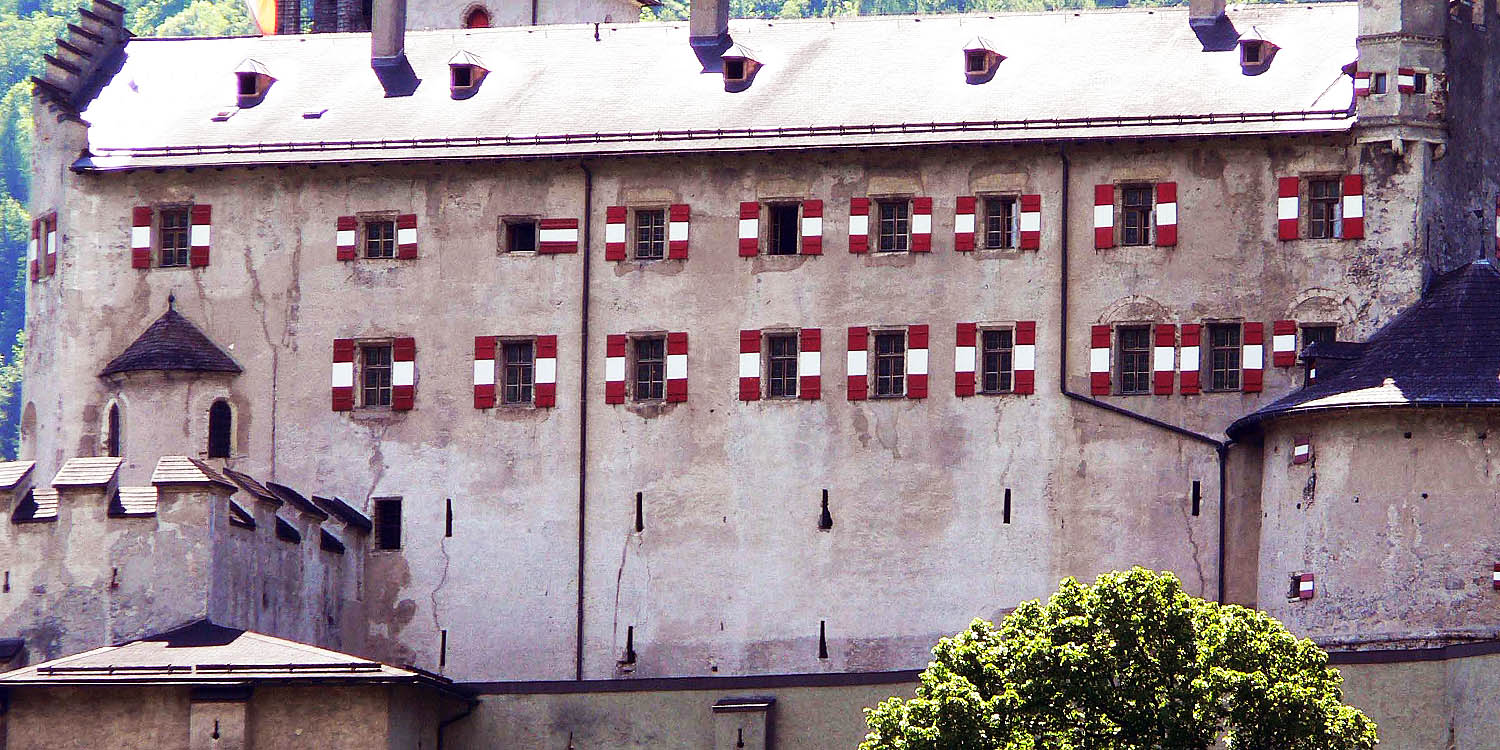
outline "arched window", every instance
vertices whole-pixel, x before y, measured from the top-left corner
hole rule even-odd
[[[105,447],[107,456],[116,457],[121,457],[121,443],[122,423],[120,411],[118,404],[112,403],[109,408],[107,423]]]
[[[232,438],[232,413],[231,408],[227,401],[221,399],[214,402],[210,408],[209,415],[208,458],[226,458],[230,457]]]
[[[464,28],[485,28],[489,27],[491,23],[489,14],[486,8],[482,6],[475,6],[466,13],[464,19]]]

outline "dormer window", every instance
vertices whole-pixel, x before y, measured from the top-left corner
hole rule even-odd
[[[997,51],[992,43],[982,37],[976,37],[964,46],[964,69],[966,80],[970,83],[982,83],[992,78],[999,64],[1006,57]]]
[[[469,29],[480,28],[488,28],[491,24],[489,12],[483,5],[477,5],[470,8],[465,14],[463,23],[464,27]]]
[[[726,90],[741,90],[749,85],[762,64],[758,61],[752,51],[740,44],[735,44],[722,54],[722,69]]]
[[[1240,64],[1243,70],[1248,73],[1258,73],[1270,64],[1278,46],[1262,37],[1257,27],[1252,27],[1250,31],[1241,37],[1238,43],[1240,54]]]
[[[477,57],[467,52],[459,52],[450,62],[450,91],[454,99],[466,99],[477,93],[479,87],[488,71]]]
[[[253,107],[263,99],[274,80],[264,65],[255,60],[246,58],[236,69],[235,73],[237,81],[236,92],[237,106],[241,108]]]

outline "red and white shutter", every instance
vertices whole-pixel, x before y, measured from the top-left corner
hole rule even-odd
[[[1175,182],[1162,182],[1156,184],[1156,246],[1170,247],[1177,245],[1178,210],[1177,195],[1177,186]]]
[[[337,260],[344,261],[356,259],[357,249],[358,219],[354,216],[342,216],[337,219],[336,232]]]
[[[802,204],[801,237],[801,253],[805,255],[822,255],[823,211],[823,200],[805,200]]]
[[[799,355],[798,359],[799,385],[799,398],[803,400],[819,400],[821,395],[821,328],[802,328],[799,333]]]
[[[668,211],[668,259],[685,259],[689,258],[689,233],[690,207],[686,204],[672,204]]]
[[[1200,324],[1182,324],[1181,349],[1179,360],[1180,382],[1180,393],[1185,395],[1196,394],[1200,393],[1200,340],[1201,328]]]
[[[1291,456],[1291,463],[1295,465],[1305,464],[1309,462],[1311,458],[1311,454],[1310,435],[1295,435]]]
[[[138,206],[133,208],[132,218],[131,244],[132,248],[131,263],[133,269],[149,269],[152,264],[152,245],[151,232],[153,211],[150,206]]]
[[[415,355],[415,339],[408,337],[394,339],[392,350],[392,369],[391,373],[392,391],[392,409],[400,411],[409,410],[414,407]]]
[[[1272,349],[1273,353],[1272,362],[1275,367],[1291,367],[1295,365],[1296,359],[1296,322],[1291,320],[1278,320],[1273,322]]]
[[[39,271],[40,267],[38,258],[39,244],[39,221],[33,221],[31,227],[31,237],[28,245],[27,254],[30,278],[33,281],[38,280],[40,275]]]
[[[1094,217],[1095,249],[1113,248],[1114,244],[1114,186],[1110,184],[1095,185]]]
[[[761,347],[761,332],[757,330],[741,330],[739,336],[739,399],[743,401],[751,401],[760,399]]]
[[[1360,97],[1369,96],[1371,92],[1371,73],[1368,71],[1356,71],[1353,75],[1353,86],[1355,96]]]
[[[1019,241],[1019,248],[1023,250],[1036,250],[1040,248],[1041,206],[1041,194],[1024,194],[1020,196]]]
[[[577,252],[579,243],[579,220],[575,218],[553,218],[543,219],[538,223],[539,240],[538,249],[539,254],[564,254]]]
[[[1492,585],[1495,590],[1500,590],[1500,563],[1495,563],[1494,565],[1492,577]]]
[[[1283,177],[1278,179],[1278,198],[1277,202],[1278,236],[1279,240],[1295,240],[1299,238],[1299,216],[1300,212],[1299,199],[1300,180],[1296,177]]]
[[[1398,91],[1402,93],[1415,93],[1415,70],[1412,68],[1398,68],[1397,83],[1398,81]]]
[[[331,381],[332,393],[332,411],[348,411],[354,408],[354,367],[355,345],[353,339],[335,339],[333,343],[333,360]]]
[[[931,252],[932,219],[931,215],[933,203],[931,197],[917,197],[912,199],[911,242],[911,252]]]
[[[416,214],[400,214],[397,219],[397,257],[401,259],[414,259],[418,257],[417,223]]]
[[[1107,325],[1095,325],[1091,328],[1090,373],[1091,395],[1110,395],[1110,361],[1111,327]]]
[[[908,327],[907,336],[907,371],[906,396],[911,399],[926,398],[928,394],[929,356],[929,327],[925,325],[913,325]]]
[[[955,250],[961,252],[971,251],[975,249],[976,214],[977,200],[975,196],[961,196],[956,199],[955,222]]]
[[[1157,324],[1154,329],[1153,368],[1153,392],[1157,395],[1170,395],[1173,391],[1177,365],[1176,358],[1176,324]]]
[[[1362,175],[1346,175],[1342,181],[1342,235],[1344,239],[1358,239],[1364,237],[1363,190]]]
[[[1035,321],[1018,321],[1015,328],[1013,354],[1013,384],[1012,391],[1017,394],[1032,394],[1035,389],[1035,363],[1036,325]]]
[[[1305,600],[1314,598],[1315,590],[1314,574],[1310,573],[1303,573],[1298,576],[1298,598]]]
[[[740,257],[753,257],[759,254],[759,222],[760,204],[756,202],[740,202],[738,245]]]
[[[211,244],[211,205],[195,204],[190,208],[190,252],[189,259],[191,267],[205,267],[209,265]]]
[[[682,402],[687,400],[688,390],[688,336],[686,332],[671,332],[667,334],[666,347],[666,402]]]
[[[50,275],[55,274],[57,262],[57,213],[51,213],[44,219],[45,231],[45,274]]]
[[[606,211],[605,238],[605,261],[624,261],[626,257],[626,237],[627,209],[623,206],[609,206]]]
[[[956,327],[955,360],[955,395],[960,398],[975,395],[977,351],[977,324],[960,322]]]
[[[857,254],[867,253],[869,249],[869,216],[870,202],[868,198],[852,198],[851,203],[849,225],[849,252]]]
[[[475,353],[473,374],[474,394],[474,407],[480,409],[495,407],[496,401],[496,362],[497,336],[476,336],[474,344]]]
[[[626,335],[608,335],[607,339],[605,373],[605,399],[607,404],[623,404],[625,397],[626,358],[627,340]]]
[[[1264,363],[1264,337],[1263,324],[1258,322],[1248,322],[1243,325],[1242,363],[1242,392],[1258,392],[1262,391]]]
[[[557,366],[557,335],[538,335],[535,340],[534,389],[534,405],[545,409],[555,407],[556,401]]]
[[[863,326],[848,327],[848,341],[846,371],[847,377],[847,400],[865,400],[868,396],[868,328]]]

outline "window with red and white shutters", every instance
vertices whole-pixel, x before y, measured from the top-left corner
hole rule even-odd
[[[1177,194],[1177,186],[1175,182],[1161,182],[1156,184],[1155,207],[1156,235],[1156,246],[1171,247],[1177,244],[1178,211]]]
[[[1272,362],[1275,367],[1291,367],[1295,365],[1297,356],[1296,345],[1296,335],[1297,325],[1294,320],[1278,320],[1273,322],[1272,341]]]
[[[1170,395],[1173,391],[1176,374],[1176,324],[1158,324],[1154,326],[1153,371],[1153,393],[1157,395]]]
[[[851,203],[849,225],[849,253],[862,254],[869,252],[869,222],[870,200],[866,198],[852,198]]]
[[[341,216],[337,218],[336,231],[337,259],[341,261],[356,260],[357,254],[358,220],[356,216]]]
[[[1101,249],[1114,248],[1114,199],[1115,189],[1113,184],[1096,185],[1094,201],[1094,221],[1095,249]]]
[[[1364,237],[1363,198],[1363,183],[1361,175],[1346,175],[1342,181],[1342,231],[1343,239],[1359,239]]]
[[[906,382],[907,397],[911,399],[927,398],[928,393],[929,355],[929,329],[927,325],[912,325],[907,327]]]
[[[686,332],[669,332],[666,338],[666,402],[683,402],[687,400],[688,390],[688,336]]]
[[[1012,379],[1009,394],[1032,394],[1035,388],[1036,321],[1017,321],[1012,329],[1011,368]],[[979,353],[978,348],[979,326],[975,323],[958,323],[956,327],[955,352],[955,395],[961,397],[973,396],[976,392]]]
[[[57,215],[54,211],[34,219],[31,228],[31,236],[28,246],[27,256],[30,277],[33,281],[56,273],[58,246]]]
[[[335,339],[333,343],[332,372],[331,382],[332,390],[332,411],[348,411],[354,409],[354,373],[355,343],[353,339]]]
[[[133,269],[150,269],[152,264],[152,227],[153,211],[150,206],[137,206],[132,209],[131,249],[132,247],[131,264]]]
[[[189,210],[189,266],[195,268],[209,266],[211,250],[212,206],[205,204],[193,204]],[[154,212],[151,206],[137,206],[132,209],[131,256],[132,269],[148,269],[152,267],[153,240],[152,232]]]
[[[868,398],[868,345],[869,329],[864,326],[848,327],[846,372],[847,380],[847,400],[864,400]]]
[[[1091,329],[1090,370],[1090,386],[1092,395],[1109,395],[1111,386],[1110,354],[1112,328],[1108,325],[1094,325]]]
[[[551,218],[538,221],[538,253],[543,254],[564,254],[577,252],[579,243],[579,220],[575,218]]]
[[[977,200],[976,196],[961,196],[956,199],[955,218],[955,251],[962,252],[974,251],[976,245],[975,240]]]
[[[397,258],[402,259],[414,259],[418,257],[417,219],[416,214],[400,214],[397,218]]]
[[[1243,326],[1242,365],[1242,392],[1258,392],[1262,391],[1264,363],[1264,335],[1263,324],[1258,322],[1245,322]]]
[[[1299,229],[1300,209],[1299,200],[1300,180],[1296,177],[1280,177],[1278,181],[1277,215],[1278,223],[1278,240],[1294,240],[1299,238],[1300,234]]]
[[[916,197],[912,199],[911,230],[911,252],[931,252],[932,226],[932,212],[933,202],[930,197]]]
[[[532,365],[532,404],[540,408],[553,408],[556,402],[557,354],[557,335],[538,335],[533,339],[534,351]],[[475,340],[474,381],[474,408],[491,408],[497,405],[497,362],[501,339],[497,336],[476,336]]]
[[[39,222],[33,221],[31,227],[31,234],[27,250],[27,259],[30,278],[33,282],[39,280],[39,274],[40,266],[38,258],[39,238]]]
[[[203,204],[194,204],[190,210],[190,245],[189,262],[191,267],[205,267],[209,265],[211,245],[211,219],[212,215],[211,206]]]
[[[410,410],[414,407],[415,385],[415,358],[416,352],[414,338],[403,337],[393,340],[391,379],[392,386],[391,409],[399,411]]]
[[[1182,324],[1181,349],[1179,360],[1180,382],[1180,393],[1187,395],[1200,393],[1200,376],[1201,350],[1200,346],[1201,324]]]
[[[684,260],[688,258],[689,252],[689,233],[690,207],[686,204],[674,204],[669,207],[668,244],[667,258]]]

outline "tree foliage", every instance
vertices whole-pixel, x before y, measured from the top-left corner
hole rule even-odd
[[[977,618],[965,631],[938,642],[913,699],[891,698],[866,711],[870,732],[860,750],[1201,750],[1222,741],[1235,750],[1367,750],[1377,744],[1375,724],[1358,710],[1342,703],[1341,675],[1328,666],[1327,654],[1309,640],[1295,638],[1275,619],[1254,610],[1204,601],[1184,593],[1176,576],[1139,569],[1102,575],[1090,586],[1068,577],[1048,602],[1026,601],[997,625]]]

